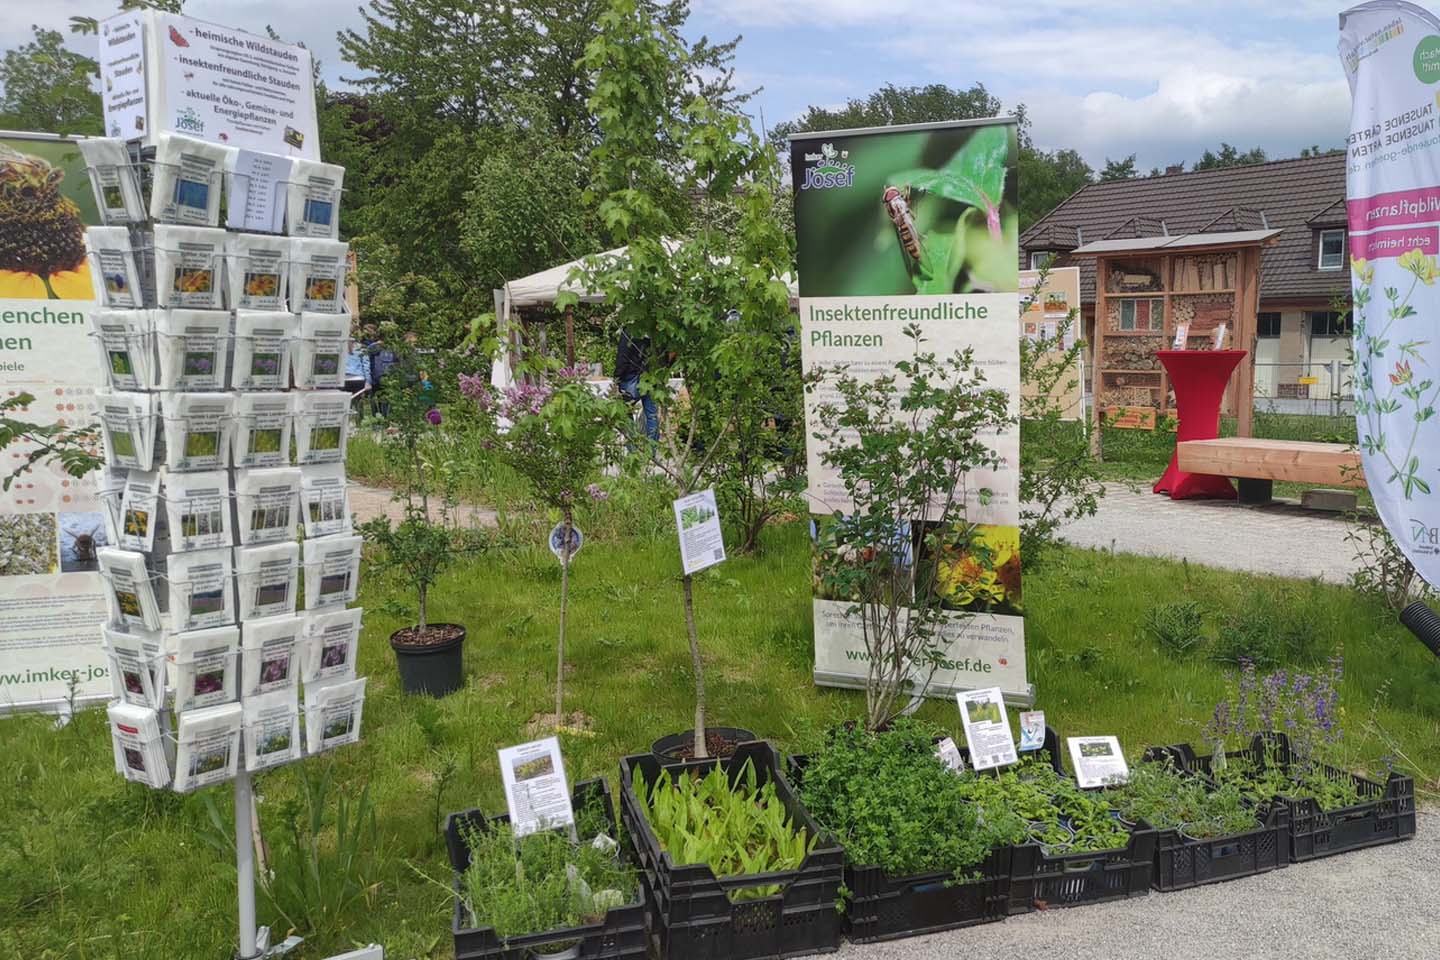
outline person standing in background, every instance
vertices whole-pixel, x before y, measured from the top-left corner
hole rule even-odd
[[[644,415],[646,436],[652,441],[659,440],[658,412],[655,402],[649,394],[640,392],[640,378],[648,368],[649,338],[634,340],[623,328],[619,337],[614,375],[620,395],[629,403],[640,403]]]
[[[352,412],[358,420],[363,420],[364,404],[355,402],[370,390],[371,372],[371,358],[363,347],[351,350],[347,355],[344,385],[344,389],[350,394]]]
[[[385,376],[398,360],[397,354],[386,345],[379,335],[376,327],[372,324],[366,327],[365,350],[369,359],[372,412],[379,417],[387,417],[389,404],[385,396]]]

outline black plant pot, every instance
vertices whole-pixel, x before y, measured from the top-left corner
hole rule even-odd
[[[652,755],[662,763],[672,763],[692,759],[690,749],[693,745],[694,733],[693,729],[682,733],[667,735],[656,740],[652,745]],[[707,740],[717,736],[736,745],[745,742],[759,739],[754,732],[740,728],[706,725]]]
[[[429,628],[452,628],[455,633],[453,637],[434,644],[418,644],[398,642],[396,638],[406,630],[397,631],[391,635],[390,642],[396,656],[403,692],[411,694],[425,694],[437,698],[453,693],[463,686],[463,646],[466,636],[466,627],[454,624],[430,624]]]

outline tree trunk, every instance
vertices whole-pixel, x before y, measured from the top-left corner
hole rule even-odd
[[[694,757],[698,759],[707,757],[705,729],[706,721],[706,698],[703,671],[703,663],[699,647],[694,615],[692,576],[687,574],[682,579],[685,617],[695,685],[696,701],[694,723]]]
[[[559,630],[557,654],[557,669],[555,693],[555,725],[557,733],[564,724],[563,699],[566,640],[566,624],[568,600],[568,575],[571,552],[571,534],[572,522],[569,508],[563,512],[562,571],[559,617]]]
[[[428,587],[421,586],[418,592],[418,627],[420,632],[423,632],[427,624],[427,601]]]

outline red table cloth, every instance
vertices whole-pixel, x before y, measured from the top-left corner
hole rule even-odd
[[[1217,439],[1222,400],[1232,372],[1248,352],[1243,350],[1160,350],[1157,354],[1169,377],[1175,396],[1178,425],[1176,441]],[[1183,472],[1178,467],[1178,449],[1172,455],[1168,468],[1152,488],[1154,493],[1169,493],[1172,499],[1209,498],[1236,499],[1237,493],[1229,478],[1215,475]]]

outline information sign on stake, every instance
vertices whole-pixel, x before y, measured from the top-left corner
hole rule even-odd
[[[561,827],[573,827],[574,816],[558,739],[552,737],[498,750],[503,782],[514,836],[523,837],[543,830]]]
[[[1018,757],[1013,735],[1010,729],[1002,692],[998,686],[984,689],[958,692],[956,696],[973,767],[978,771],[1016,763]]]
[[[1078,785],[1083,789],[1128,782],[1128,766],[1115,736],[1067,737],[1067,743],[1071,761]]]
[[[1019,750],[1025,752],[1042,749],[1045,738],[1045,715],[1043,711],[1020,712],[1019,716],[1021,739]]]
[[[563,521],[554,526],[548,535],[547,542],[552,553],[563,563],[565,559],[565,525]],[[569,547],[571,560],[578,553],[583,545],[584,537],[581,529],[572,522],[569,528]]]
[[[684,573],[689,575],[722,562],[726,559],[722,533],[714,491],[707,489],[675,500],[673,504]]]

